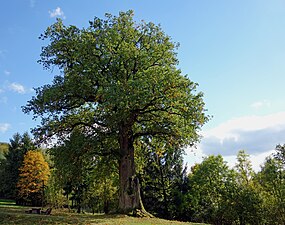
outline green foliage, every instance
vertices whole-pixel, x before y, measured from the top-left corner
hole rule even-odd
[[[151,213],[159,217],[164,218],[178,219],[181,218],[181,207],[183,207],[183,196],[182,191],[186,178],[186,168],[183,168],[183,156],[182,158],[183,151],[179,146],[166,143],[161,139],[145,139],[136,146],[138,150],[137,161],[139,169],[138,171],[141,182],[142,193],[142,197],[146,209]]]
[[[222,156],[210,156],[204,159],[202,163],[194,166],[191,173],[189,175],[189,187],[187,195],[187,200],[188,206],[185,210],[188,220],[203,222],[208,222],[214,224],[238,224],[242,225],[249,224],[263,224],[262,206],[263,202],[257,186],[253,181],[254,175],[248,155],[243,151],[239,151],[237,158],[237,163],[234,170],[228,168],[227,164],[223,160]]]
[[[4,143],[0,142],[0,160],[3,159],[5,159],[5,156],[3,155],[7,154],[7,153],[9,149],[9,144],[8,143]]]
[[[82,207],[86,205],[94,211],[109,211],[111,206],[115,207],[113,203],[117,190],[118,182],[117,165],[112,157],[108,156],[104,157],[96,155],[96,150],[92,144],[92,140],[82,134],[79,130],[75,130],[67,140],[61,145],[49,150],[53,161],[54,171],[54,181],[53,188],[64,190],[63,194],[67,197],[67,204],[69,199],[73,199],[78,210],[79,213]]]
[[[117,171],[117,163],[112,162],[109,158],[103,158],[94,165],[94,168],[90,183],[87,188],[86,194],[84,196],[84,204],[94,212],[102,212],[107,213],[116,211],[118,207],[118,179],[119,179]]]
[[[5,170],[6,166],[6,160],[2,159],[0,159],[0,178],[1,176],[0,183],[0,197],[5,197],[6,193],[5,195],[5,190],[6,188],[5,189],[6,183],[5,185],[6,178],[5,180],[6,172]]]
[[[281,163],[283,167],[283,170],[285,170],[285,144],[283,145],[279,145],[281,144],[277,145],[275,149],[276,151],[275,155],[274,153],[274,158],[280,162],[278,163]]]
[[[233,203],[234,209],[238,217],[239,222],[241,225],[250,224],[262,224],[263,220],[263,211],[262,206],[263,200],[261,194],[260,196],[260,191],[257,185],[254,181],[255,174],[252,168],[251,162],[249,159],[249,155],[244,152],[246,151],[242,150],[238,152],[237,159],[237,163],[235,167],[237,174],[237,178],[236,191],[234,195]]]
[[[228,189],[231,189],[234,184],[234,180],[235,175],[232,170],[230,170],[224,161],[221,155],[217,156],[210,156],[204,159],[202,163],[195,165],[192,169],[192,171],[189,175],[189,188],[188,200],[189,208],[187,209],[188,213],[188,218],[190,218],[194,221],[203,221],[218,224],[228,220],[226,210],[229,206],[225,198],[225,196],[229,197]]]
[[[285,224],[285,205],[284,201],[285,195],[285,173],[283,163],[279,156],[275,154],[275,158],[271,157],[268,157],[265,163],[262,168],[261,172],[258,173],[257,180],[262,188],[262,193],[264,201],[264,212],[266,219],[267,224]]]
[[[249,185],[250,185],[252,177],[254,176],[254,172],[252,168],[251,161],[249,160],[249,156],[244,150],[240,150],[238,153],[237,158],[237,163],[235,167],[236,170],[238,174],[238,180],[239,184],[248,186]]]
[[[48,184],[49,185],[45,187],[45,193],[44,193],[47,204],[54,208],[60,208],[64,206],[68,205],[68,201],[66,197],[64,196],[64,192],[62,188],[61,183],[58,178],[56,172],[55,174],[55,169],[51,169],[51,174],[49,178]]]
[[[5,176],[6,159],[5,156],[8,153],[9,149],[9,144],[7,143],[0,143],[0,178],[1,176],[0,183],[0,197],[4,197],[5,195],[5,189],[4,191],[5,184],[5,180],[3,179]]]
[[[16,185],[18,181],[19,177],[19,169],[22,165],[24,157],[24,156],[28,150],[35,149],[35,146],[31,138],[28,134],[29,133],[24,133],[22,136],[18,133],[16,133],[10,141],[9,146],[9,150],[5,155],[4,153],[5,159],[1,161],[1,165],[0,165],[2,173],[2,178],[0,181],[0,193],[1,191],[3,197],[8,198],[13,198],[15,199],[17,195],[17,190]]]
[[[222,156],[210,156],[205,158],[201,164],[197,164],[191,168],[191,171],[188,177],[186,192],[181,192],[183,205],[182,216],[180,219],[191,221],[206,222],[219,225],[226,224],[252,225],[261,224],[284,224],[285,206],[284,208],[285,186],[285,173],[283,151],[284,146],[277,145],[276,149],[276,153],[267,159],[260,172],[256,174],[253,170],[248,155],[243,150],[238,152],[236,165],[233,169],[229,169],[227,165],[223,160]]]

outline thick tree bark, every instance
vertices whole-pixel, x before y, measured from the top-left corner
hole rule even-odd
[[[120,132],[119,140],[120,144],[120,149],[121,157],[119,161],[119,179],[120,183],[119,204],[119,209],[120,213],[129,214],[131,213],[135,215],[140,214],[140,216],[150,216],[152,215],[146,212],[142,203],[140,192],[140,187],[139,180],[136,176],[135,170],[134,153],[134,148],[133,144],[134,140],[133,135],[131,130],[125,127],[121,127]]]
[[[133,211],[136,209],[140,209],[140,195],[139,184],[138,180],[135,176],[135,172],[134,161],[133,152],[129,152],[129,153],[122,156],[119,165],[119,171],[120,187],[119,204],[119,208],[122,213],[128,213]]]
[[[133,138],[130,129],[121,126],[119,139],[120,145],[120,151],[119,170],[120,191],[119,198],[119,209],[121,213],[129,213],[136,209],[139,209],[140,205],[139,199],[140,197],[139,183],[135,177],[134,149],[133,144]]]

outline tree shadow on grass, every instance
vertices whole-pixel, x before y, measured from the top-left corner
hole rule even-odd
[[[0,199],[0,206],[11,206],[11,205],[15,206],[16,204],[14,200],[4,199]]]

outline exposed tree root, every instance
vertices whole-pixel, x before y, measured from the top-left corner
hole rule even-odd
[[[144,209],[135,209],[137,210],[133,211],[132,216],[142,218],[154,218],[154,216],[152,214],[148,212]]]

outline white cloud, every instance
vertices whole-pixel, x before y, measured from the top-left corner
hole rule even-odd
[[[258,101],[251,104],[251,107],[255,109],[259,109],[265,107],[267,108],[271,106],[271,102],[267,100],[261,100],[263,101]]]
[[[57,7],[57,8],[51,11],[49,11],[50,17],[52,18],[56,17],[60,17],[64,19],[66,18],[64,14],[64,13],[60,7]]]
[[[248,116],[236,118],[229,120],[214,128],[203,133],[204,136],[215,136],[221,139],[230,136],[232,136],[233,131],[237,130],[252,131],[264,129],[270,127],[274,127],[285,124],[285,112],[280,112],[278,113],[272,114],[264,116]]]
[[[23,85],[16,83],[12,83],[9,85],[9,89],[14,91],[20,94],[22,94],[26,93],[26,91]]]
[[[5,132],[10,128],[10,124],[6,123],[0,123],[0,132],[4,133]]]
[[[204,154],[211,154],[234,155],[241,149],[247,150],[246,151],[251,154],[256,154],[268,151],[274,149],[277,144],[285,142],[284,135],[285,137],[285,112],[278,113],[265,116],[250,116],[233,119],[226,122],[212,129],[202,133],[204,137],[201,142],[200,146]]]
[[[197,146],[197,149],[186,149],[186,153],[185,162],[187,162],[189,166],[202,162],[203,158],[208,155],[216,155],[221,154],[228,163],[229,166],[233,167],[236,162],[236,156],[239,150],[245,150],[250,156],[254,170],[257,171],[260,169],[260,165],[264,163],[265,158],[274,152],[276,145],[285,143],[285,112],[282,112],[264,116],[249,116],[237,118],[227,121],[212,129],[202,132],[203,137],[201,141]]]

